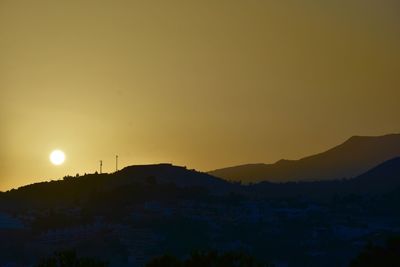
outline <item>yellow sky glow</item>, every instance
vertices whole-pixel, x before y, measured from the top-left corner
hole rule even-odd
[[[43,180],[60,178],[67,174],[94,172],[102,158],[104,171],[114,171],[114,155],[120,155],[121,166],[146,163],[167,162],[204,170],[251,162],[273,162],[281,158],[297,158],[326,149],[343,141],[351,135],[378,135],[400,131],[399,117],[400,109],[400,28],[398,1],[349,0],[345,1],[255,1],[189,1],[63,0],[57,1],[1,0],[0,8],[0,190]],[[48,152],[62,146],[69,160],[56,168],[48,162]]]

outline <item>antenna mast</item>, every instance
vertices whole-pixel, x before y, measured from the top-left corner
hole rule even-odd
[[[100,174],[102,174],[102,167],[103,163],[101,159],[100,161]]]
[[[118,155],[116,155],[116,173],[118,170]]]

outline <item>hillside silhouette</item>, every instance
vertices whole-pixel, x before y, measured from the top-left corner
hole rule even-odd
[[[355,177],[365,172],[383,162],[390,159],[400,156],[400,134],[391,134],[377,137],[354,136],[343,143],[322,153],[303,158],[299,160],[281,160],[273,164],[249,164],[219,169],[209,172],[209,174],[228,180],[235,181],[241,181],[245,183],[265,181],[274,182],[305,181],[314,181],[338,179]]]
[[[219,252],[239,251],[241,255],[250,255],[262,261],[285,266],[314,267],[325,266],[330,267],[345,266],[356,257],[365,243],[372,239],[378,242],[384,238],[400,231],[398,227],[400,197],[400,156],[384,162],[355,178],[327,181],[313,181],[280,183],[262,182],[248,185],[226,181],[208,174],[169,164],[129,166],[115,173],[66,176],[61,180],[32,184],[8,191],[0,194],[0,240],[0,265],[17,262],[21,266],[31,266],[42,258],[53,260],[55,251],[73,250],[86,259],[94,259],[98,262],[109,262],[111,266],[145,266],[147,262],[162,264],[155,257],[169,253],[176,256],[176,261],[181,263],[194,251],[215,250]],[[305,244],[299,251],[299,244]]]
[[[215,177],[208,174],[193,170],[189,170],[185,167],[175,166],[171,164],[158,164],[154,165],[136,165],[127,167],[116,173],[115,175],[126,182],[149,182],[149,179],[155,178],[154,183],[168,184],[172,183],[180,187],[203,187],[212,190],[223,190],[228,184],[227,182],[220,178]]]
[[[170,164],[153,164],[151,165],[137,165],[127,167],[117,172],[109,174],[90,174],[71,176],[66,176],[61,180],[36,183],[24,186],[4,192],[0,193],[0,208],[22,208],[33,207],[44,208],[61,205],[73,206],[77,203],[93,203],[94,206],[108,201],[107,206],[118,205],[119,202],[138,202],[148,200],[153,198],[162,199],[171,199],[188,196],[196,196],[196,194],[220,194],[237,186],[223,180],[205,173],[198,172],[194,170],[189,170],[185,167],[177,166]]]
[[[391,193],[400,188],[400,157],[398,157],[387,161],[356,177],[349,179],[322,181],[314,181],[292,182],[281,183],[261,182],[253,185],[249,185],[249,191],[269,197],[294,197],[303,196],[308,197],[329,198],[340,195],[378,195]]]
[[[11,209],[34,207],[44,208],[54,206],[63,205],[72,206],[76,203],[85,203],[89,205],[99,206],[103,204],[108,207],[122,203],[134,203],[153,200],[189,199],[199,197],[208,198],[212,195],[220,195],[239,194],[249,196],[261,196],[269,198],[295,197],[299,196],[328,198],[334,195],[363,194],[371,195],[388,193],[395,189],[400,187],[400,156],[387,161],[356,177],[349,179],[322,181],[311,181],[276,183],[266,181],[249,185],[234,183],[203,173],[170,164],[140,165],[130,166],[111,174],[89,174],[81,176],[67,176],[60,180],[32,184],[8,191],[0,194],[0,207]]]

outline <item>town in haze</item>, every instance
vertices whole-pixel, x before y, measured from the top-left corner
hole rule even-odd
[[[395,0],[348,0],[344,1],[290,0],[147,1],[139,0],[0,0],[0,267],[394,267],[400,266],[400,15],[400,3]]]

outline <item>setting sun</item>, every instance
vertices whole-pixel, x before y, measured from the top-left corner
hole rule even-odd
[[[53,165],[61,165],[65,160],[65,155],[63,151],[59,150],[55,150],[51,152],[50,156],[50,160]]]

